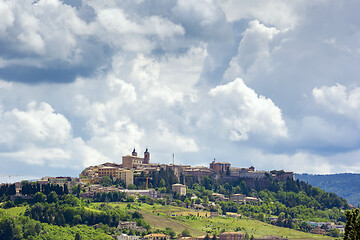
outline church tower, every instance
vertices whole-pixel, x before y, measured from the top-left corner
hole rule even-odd
[[[143,163],[145,164],[149,164],[150,162],[150,153],[148,152],[148,148],[146,148],[146,151],[144,153],[144,159]]]
[[[137,153],[134,147],[132,154],[132,156],[137,156]]]

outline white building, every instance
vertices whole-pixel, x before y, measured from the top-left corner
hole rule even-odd
[[[120,234],[122,235],[116,236],[116,239],[118,240],[138,240],[141,238],[138,236],[134,235]]]
[[[186,186],[182,184],[173,184],[172,186],[172,190],[173,192],[177,192],[180,196],[185,196],[186,194]]]

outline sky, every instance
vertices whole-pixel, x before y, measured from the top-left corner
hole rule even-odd
[[[106,0],[102,1],[86,0],[0,0],[0,174],[28,176],[76,176],[87,166],[110,162],[121,163],[121,157],[131,153],[134,147],[141,157],[147,147],[151,155],[151,163],[171,163],[175,153],[175,163],[207,166],[212,160],[229,162],[235,167],[248,167],[252,165],[259,170],[282,169],[299,173],[317,173],[321,174],[347,172],[360,173],[360,38],[360,2],[355,0],[338,1],[324,0],[311,1],[299,0],[258,0],[254,1],[236,0]]]

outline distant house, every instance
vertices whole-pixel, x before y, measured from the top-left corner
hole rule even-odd
[[[215,201],[225,201],[226,199],[224,195],[222,194],[217,193],[213,193],[212,196],[214,197]]]
[[[230,171],[231,164],[228,162],[215,162],[215,158],[210,164],[210,170],[211,168],[214,172],[219,173],[223,173],[228,171],[229,169]]]
[[[142,238],[149,240],[169,240],[170,238],[170,236],[169,235],[154,233],[152,234],[146,235]]]
[[[243,233],[239,232],[224,232],[220,234],[219,239],[220,240],[244,240],[244,236],[245,236]]]
[[[246,196],[242,194],[231,194],[230,198],[230,202],[231,201],[238,203],[245,203],[245,200]]]
[[[182,211],[180,212],[172,212],[168,214],[168,215],[172,217],[183,216],[188,216],[205,217],[211,217],[218,216],[218,213],[213,212],[201,211]]]
[[[264,239],[269,240],[286,240],[286,238],[284,238],[276,236],[262,236],[264,237],[255,238],[255,240],[266,240]]]
[[[186,194],[186,186],[182,184],[173,184],[172,187],[172,191],[177,193],[181,196],[185,196]]]
[[[139,240],[140,238],[139,236],[133,235],[122,234],[118,236],[116,236],[114,237],[118,240]]]
[[[126,228],[127,229],[132,229],[137,230],[141,232],[147,231],[147,229],[145,229],[145,228],[141,226],[137,226],[136,223],[137,222],[131,221],[120,221],[118,224],[117,228],[120,229]]]
[[[310,230],[310,233],[322,235],[326,235],[326,230],[318,227],[315,228]]]

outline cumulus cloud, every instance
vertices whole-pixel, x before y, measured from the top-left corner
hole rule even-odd
[[[133,147],[140,149],[148,147],[157,162],[167,159],[174,151],[177,155],[177,162],[196,164],[207,162],[215,156],[239,166],[256,165],[263,169],[283,168],[298,171],[312,171],[310,165],[314,162],[316,172],[357,171],[358,167],[354,162],[359,153],[359,90],[358,86],[359,44],[359,3],[355,1],[332,2],[326,0],[313,2],[275,0],[270,3],[266,1],[188,1],[184,0],[162,1],[59,1],[0,1],[0,100],[0,153],[3,165],[10,166],[13,159],[31,166],[52,166],[55,173],[57,166],[80,168],[87,165],[108,161],[120,162],[122,155],[129,153]],[[349,161],[336,162],[342,157],[349,157]]]
[[[272,1],[270,2],[265,0],[263,1],[250,1],[236,0],[227,0],[223,1],[220,1],[220,5],[224,11],[228,20],[231,21],[235,21],[243,19],[257,19],[268,24],[276,27],[285,31],[294,28],[298,23],[300,19],[299,11],[303,6],[305,2],[299,1],[290,1],[292,2],[281,0]]]
[[[226,130],[227,139],[228,138],[233,141],[246,140],[249,138],[249,134],[255,134],[265,136],[271,138],[283,138],[288,136],[287,129],[280,110],[271,100],[262,96],[258,96],[255,91],[245,85],[242,79],[239,78],[225,85],[218,86],[210,90],[209,94],[213,99],[213,103],[219,115],[217,120],[223,123]]]
[[[335,85],[330,87],[326,86],[321,86],[323,87],[313,89],[313,95],[316,103],[323,107],[327,110],[334,113],[338,114],[343,115],[359,124],[360,124],[360,88],[357,87],[349,90],[344,86],[340,84]]]
[[[259,64],[264,70],[264,66],[268,65],[268,59],[270,55],[271,50],[270,46],[271,41],[279,32],[279,30],[273,27],[267,27],[263,24],[261,24],[258,20],[254,20],[249,23],[249,27],[244,31],[242,40],[239,43],[237,56],[232,58],[229,64],[229,68],[226,70],[224,78],[227,79],[232,79],[235,77],[239,76],[247,78],[253,73],[258,71]],[[268,68],[272,68],[269,65]]]
[[[61,114],[55,113],[53,108],[49,104],[44,102],[38,103],[34,102],[30,102],[25,111],[17,109],[0,113],[0,127],[2,134],[0,138],[0,155],[5,159],[11,159],[29,164],[42,165],[46,165],[54,167],[79,167],[84,165],[94,159],[87,156],[87,152],[92,152],[93,157],[99,157],[95,160],[98,162],[107,159],[96,152],[98,151],[89,148],[80,138],[74,138],[71,131],[71,123]],[[84,156],[78,160],[72,165],[68,165],[76,156]]]

